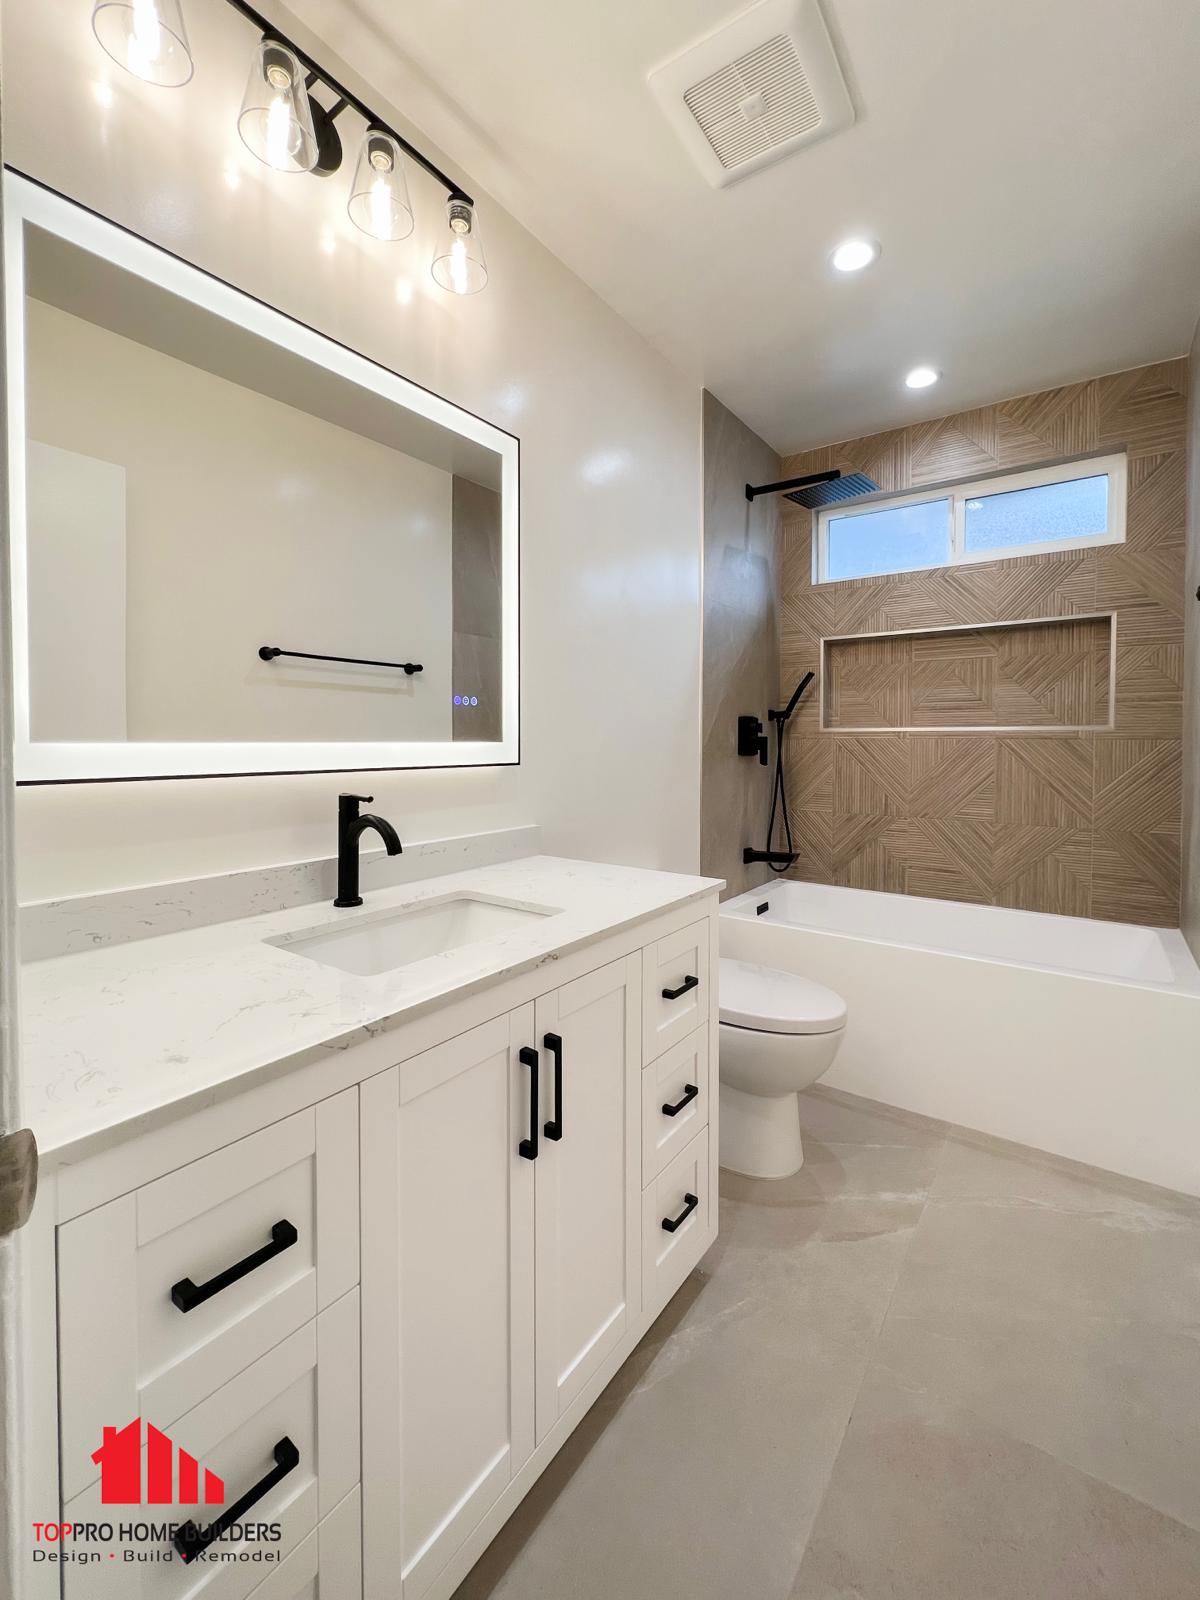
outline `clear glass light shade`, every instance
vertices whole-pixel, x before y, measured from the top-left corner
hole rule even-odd
[[[306,86],[304,69],[292,51],[276,41],[264,38],[256,47],[238,123],[239,134],[249,151],[271,168],[285,172],[307,172],[313,169],[318,159],[318,145]]]
[[[436,247],[431,268],[433,279],[444,289],[462,296],[479,292],[487,283],[488,273],[473,206],[460,198],[451,198],[447,203],[447,231]]]
[[[347,209],[351,219],[364,233],[383,241],[401,240],[412,232],[414,224],[400,146],[391,136],[378,129],[367,129],[357,163]]]
[[[95,0],[92,15],[92,27],[98,41],[109,56],[140,79],[162,86],[177,87],[186,84],[193,76],[193,65],[180,0]]]

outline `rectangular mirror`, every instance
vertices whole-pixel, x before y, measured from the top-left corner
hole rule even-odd
[[[6,201],[13,620],[17,779],[20,783],[514,763],[518,758],[518,440],[62,197],[9,174]]]

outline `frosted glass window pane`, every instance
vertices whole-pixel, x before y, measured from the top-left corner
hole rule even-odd
[[[965,500],[965,546],[967,553],[1045,542],[1051,542],[1103,535],[1108,532],[1108,479],[1107,474]]]
[[[826,525],[826,580],[831,581],[937,566],[948,562],[951,554],[951,519],[949,499],[939,499],[850,516],[830,517]]]

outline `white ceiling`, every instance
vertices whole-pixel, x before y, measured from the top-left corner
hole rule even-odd
[[[1200,312],[1200,5],[1193,0],[824,0],[825,11],[859,114],[855,127],[722,191],[710,188],[693,166],[645,84],[647,72],[744,7],[731,0],[519,0],[291,0],[294,11],[682,369],[701,383],[784,453],[1183,353]],[[862,231],[883,241],[883,259],[857,278],[834,277],[826,257],[839,238]],[[903,373],[920,361],[943,370],[943,382],[918,395],[902,388]]]

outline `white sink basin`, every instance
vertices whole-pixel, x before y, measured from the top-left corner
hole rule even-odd
[[[360,976],[380,975],[427,958],[466,946],[529,924],[532,920],[555,914],[558,908],[517,905],[470,894],[455,894],[413,908],[356,919],[353,923],[279,937],[266,942],[325,965]]]

